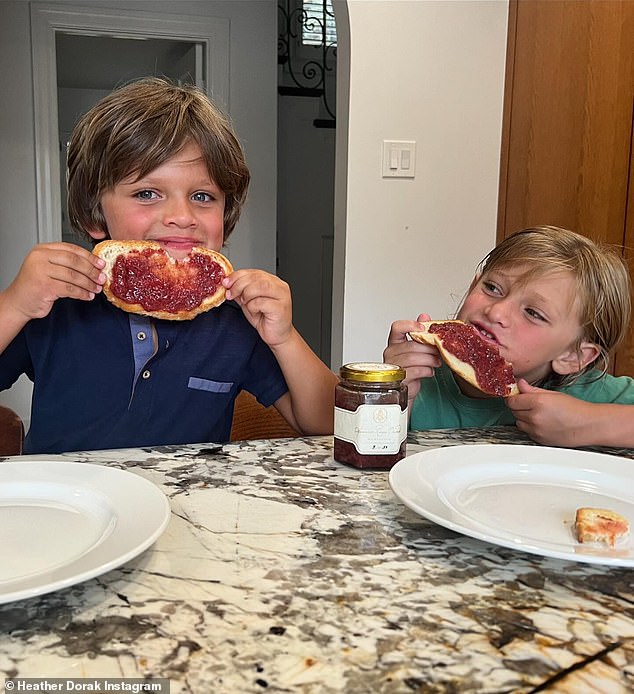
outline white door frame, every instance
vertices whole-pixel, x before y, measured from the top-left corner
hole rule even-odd
[[[58,114],[55,33],[60,32],[83,35],[111,36],[119,38],[161,38],[201,43],[206,73],[206,91],[225,112],[229,113],[229,19],[221,18],[163,15],[138,11],[113,10],[91,7],[31,4],[31,21],[32,70],[33,74],[38,241],[42,243],[62,240],[61,219],[60,157],[58,139]]]

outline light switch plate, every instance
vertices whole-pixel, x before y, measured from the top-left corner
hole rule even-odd
[[[382,159],[382,177],[390,177],[415,178],[416,153],[416,141],[391,140],[383,140]]]

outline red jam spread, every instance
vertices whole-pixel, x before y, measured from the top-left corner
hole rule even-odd
[[[428,330],[442,339],[444,348],[460,360],[471,365],[474,369],[479,386],[486,393],[502,397],[507,394],[509,386],[515,382],[512,365],[503,358],[493,344],[486,341],[473,326],[455,322],[446,323],[432,323]]]
[[[211,257],[202,253],[194,253],[181,260],[174,260],[163,250],[147,249],[142,251],[133,250],[128,253],[119,255],[113,265],[111,288],[112,293],[120,299],[131,304],[140,304],[146,311],[164,311],[172,313],[190,310],[200,305],[205,298],[215,293],[224,275],[222,267]]]

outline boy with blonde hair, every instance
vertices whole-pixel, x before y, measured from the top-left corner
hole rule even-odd
[[[417,321],[431,320],[427,314],[421,314],[416,321],[401,320],[393,322],[383,358],[406,369],[410,401],[410,426],[411,430],[515,424],[535,440],[547,445],[634,447],[634,384],[629,376],[616,377],[607,373],[609,360],[628,330],[631,311],[631,291],[628,270],[622,258],[615,251],[568,230],[549,225],[528,228],[505,239],[484,258],[456,317],[471,324],[511,362],[520,393],[504,399],[488,397],[454,375],[441,361],[436,348],[410,340],[407,333],[421,329]]]

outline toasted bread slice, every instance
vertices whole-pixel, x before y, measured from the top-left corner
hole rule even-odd
[[[225,289],[220,281],[234,270],[230,261],[220,253],[203,247],[196,247],[183,259],[172,258],[159,243],[148,241],[121,241],[107,240],[97,244],[92,252],[107,262],[103,272],[108,276],[103,291],[109,301],[124,311],[169,320],[190,320],[201,313],[221,304],[225,299]]]
[[[436,346],[443,360],[455,373],[479,390],[491,396],[506,397],[519,393],[513,374],[512,365],[501,356],[492,343],[484,339],[473,326],[458,320],[440,320],[422,323],[423,330],[409,333],[412,339],[419,342]],[[454,336],[456,344],[452,347],[447,339],[450,334]],[[435,326],[440,326],[440,333],[435,332]]]
[[[618,539],[626,536],[629,532],[629,521],[619,514],[608,509],[585,507],[577,508],[574,527],[576,537],[579,543],[600,542],[613,547]]]

